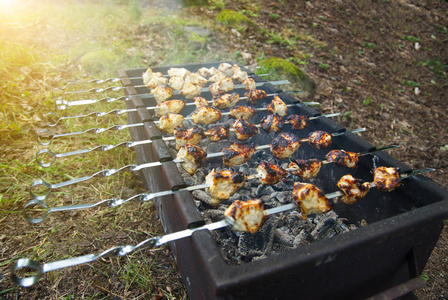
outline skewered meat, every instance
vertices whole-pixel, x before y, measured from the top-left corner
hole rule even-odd
[[[224,200],[229,198],[231,196],[242,187],[244,186],[245,182],[245,175],[240,172],[236,172],[229,170],[224,170],[220,172],[216,172],[213,169],[205,178],[205,182],[209,187],[205,190],[211,197],[211,204],[215,206],[219,204],[220,200]]]
[[[234,70],[232,77],[231,77],[234,82],[237,83],[241,83],[248,78],[248,76],[247,72],[243,71],[238,67],[238,69]]]
[[[302,160],[299,159],[295,160],[291,160],[290,164],[288,166],[289,169],[291,174],[298,176],[303,180],[307,180],[316,177],[318,173],[319,173],[322,166],[322,161],[316,159]]]
[[[283,117],[287,115],[287,113],[288,109],[286,105],[278,95],[275,95],[273,99],[269,105],[267,106],[267,110],[273,114],[277,114]]]
[[[191,73],[190,71],[184,68],[171,68],[167,70],[168,75],[171,77],[182,77],[180,78],[185,79],[185,77]]]
[[[195,124],[203,124],[207,125],[215,123],[220,119],[222,115],[221,111],[212,107],[208,106],[203,106],[195,109],[192,114],[191,118]]]
[[[247,97],[247,100],[246,100],[248,104],[254,104],[259,100],[263,99],[263,98],[267,97],[266,91],[257,89],[252,89],[244,94],[245,97]]]
[[[233,69],[231,64],[227,63],[221,63],[218,67],[218,71],[219,71],[225,74],[226,77],[231,77],[233,74]]]
[[[151,94],[153,94],[155,99],[158,104],[171,98],[174,94],[173,90],[170,87],[163,85],[159,86],[158,86],[152,90],[151,89]]]
[[[343,150],[331,150],[325,157],[328,162],[333,162],[337,164],[339,166],[345,166],[349,168],[354,169],[358,163],[359,162],[358,155],[357,153],[351,152],[347,152]]]
[[[161,130],[171,134],[173,134],[174,130],[175,127],[180,126],[184,120],[183,116],[179,114],[169,113],[164,114],[159,120],[158,128]]]
[[[263,206],[263,202],[258,199],[252,199],[243,202],[239,200],[234,201],[224,212],[225,220],[231,225],[233,230],[237,231],[254,233],[257,232],[264,222],[266,218],[266,212]]]
[[[180,93],[181,94],[185,96],[185,98],[189,99],[193,99],[195,97],[200,95],[202,91],[202,87],[199,85],[194,84],[190,82],[186,83],[185,82]]]
[[[346,204],[353,204],[361,199],[366,196],[366,195],[370,189],[370,183],[363,180],[354,178],[352,175],[348,174],[343,176],[338,182],[337,185],[344,194],[341,199],[342,202]]]
[[[247,90],[251,90],[256,88],[256,83],[254,79],[249,77],[247,78],[241,83],[245,85],[245,89]]]
[[[151,78],[153,73],[151,68],[148,68],[142,75],[143,83],[145,86],[149,82]]]
[[[314,131],[316,132],[312,132],[309,136],[309,140],[308,142],[310,146],[314,147],[319,150],[322,149],[328,148],[332,143],[332,135],[324,131]]]
[[[329,202],[324,192],[312,184],[299,182],[295,182],[293,192],[293,198],[296,204],[300,209],[302,215],[302,219],[306,220],[309,214],[322,214],[327,212],[331,210],[332,206]]]
[[[207,100],[208,99],[206,99],[202,97],[194,97],[193,100],[196,107],[198,108],[202,106],[209,106],[209,104]]]
[[[294,114],[287,116],[286,120],[291,126],[293,129],[298,130],[304,129],[307,125],[307,123],[308,117],[295,114]]]
[[[262,129],[266,132],[278,132],[282,130],[283,124],[284,122],[281,116],[280,116],[276,114],[274,115],[265,115],[262,119],[260,123]]]
[[[266,162],[261,162],[257,167],[257,173],[261,176],[260,181],[261,184],[268,185],[272,185],[277,183],[281,180],[288,175],[288,172],[284,169],[276,165]]]
[[[399,168],[389,167],[378,167],[374,169],[374,178],[373,183],[377,186],[375,186],[377,190],[384,191],[391,191],[400,186],[401,184],[401,177],[399,172],[400,170]]]
[[[287,132],[283,132],[273,139],[270,144],[271,150],[274,156],[279,159],[284,159],[289,157],[293,155],[301,145],[299,139],[294,134]]]
[[[236,143],[233,143],[229,148],[225,148],[222,150],[223,154],[223,164],[228,167],[231,167],[242,164],[248,161],[253,155],[255,151],[255,147],[252,145]]]
[[[178,114],[184,107],[186,103],[182,100],[170,100],[159,103],[157,106],[157,109],[155,110],[156,114],[154,114],[158,117],[162,116],[167,113],[173,113]]]
[[[154,73],[153,72],[151,78],[146,84],[146,86],[151,90],[163,85],[166,85],[168,82],[168,78],[164,77],[163,77],[162,73],[158,72]]]
[[[253,136],[258,133],[258,131],[257,127],[253,124],[251,124],[241,118],[240,118],[233,123],[233,128],[236,136],[238,140],[244,140],[249,138]]]
[[[211,82],[215,83],[222,80],[226,79],[226,75],[223,73],[219,71],[218,72],[209,78],[209,82]]]
[[[213,76],[218,73],[218,69],[214,68],[216,67],[207,68],[203,67],[198,70],[199,75],[200,75],[206,78],[209,78]]]
[[[206,79],[197,73],[190,73],[190,74],[186,76],[185,80],[185,84],[186,83],[190,82],[196,85],[202,86],[201,87],[202,89],[207,82],[208,82],[207,79]]]
[[[177,159],[185,160],[180,165],[192,176],[198,168],[202,166],[203,161],[205,160],[206,154],[201,148],[195,145],[190,144],[186,144],[181,147],[180,148],[177,155]]]
[[[188,144],[196,145],[200,143],[200,142],[205,136],[201,128],[196,127],[192,127],[187,129],[182,129],[181,127],[177,127],[175,128],[174,129],[174,133],[176,144],[176,150],[179,150],[181,146]]]
[[[176,76],[172,76],[174,77],[170,77],[168,85],[174,90],[178,91],[182,90],[183,85],[184,83],[184,79],[182,77]]]
[[[229,137],[229,135],[230,131],[228,126],[224,127],[225,126],[215,126],[210,128],[205,132],[203,133],[211,140],[209,141],[216,142]]]
[[[246,106],[237,106],[235,107],[230,109],[230,115],[235,118],[238,119],[242,118],[243,120],[247,120],[254,116],[257,112],[257,110],[253,108]]]
[[[234,84],[231,78],[225,78],[210,85],[209,88],[210,91],[213,96],[217,96],[228,92],[233,90],[234,88]]]
[[[239,102],[240,98],[239,94],[235,92],[231,94],[224,94],[220,96],[213,97],[213,106],[220,109],[226,109],[234,106]]]

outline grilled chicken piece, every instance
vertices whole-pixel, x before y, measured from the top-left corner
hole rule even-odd
[[[162,102],[157,105],[157,109],[155,110],[156,114],[154,114],[158,117],[160,117],[167,113],[173,113],[178,114],[184,107],[186,103],[182,100],[168,100],[163,102]]]
[[[267,162],[263,162],[258,165],[256,170],[259,176],[260,175],[261,176],[260,181],[261,184],[266,185],[272,185],[276,184],[281,180],[288,175],[288,172],[284,169],[276,165]]]
[[[151,68],[148,68],[142,75],[142,77],[144,85],[148,85],[147,84],[151,79],[153,73]]]
[[[205,190],[211,197],[211,204],[215,206],[219,204],[220,200],[224,200],[229,198],[245,184],[245,177],[244,173],[231,171],[232,170],[224,170],[216,173],[214,169],[205,177],[205,182],[209,187]]]
[[[160,72],[161,77],[155,75],[159,73],[153,73],[151,79],[147,82],[146,86],[151,90],[152,90],[158,87],[166,85],[168,82],[168,78],[162,76]]]
[[[198,168],[202,166],[204,159],[205,161],[206,154],[201,148],[195,145],[187,144],[180,147],[177,155],[177,159],[185,160],[181,164],[184,170],[188,172],[192,176]]]
[[[168,133],[173,134],[174,130],[175,127],[180,126],[181,126],[183,121],[184,121],[184,117],[179,114],[169,113],[164,114],[159,120],[159,122],[158,126],[159,130],[164,131]]]
[[[209,78],[217,74],[219,70],[214,67],[208,68],[203,67],[198,70],[198,74],[206,78]]]
[[[266,91],[257,89],[252,89],[244,94],[245,97],[248,97],[246,101],[247,101],[248,104],[254,104],[258,101],[266,97],[267,97]]]
[[[275,95],[273,99],[269,105],[267,106],[267,110],[273,114],[277,114],[283,117],[287,115],[287,113],[288,109],[286,105],[278,95]]]
[[[309,142],[308,140],[309,145],[319,150],[328,148],[332,143],[332,135],[324,131],[314,131],[316,132],[312,132],[309,136]]]
[[[195,124],[203,124],[207,125],[215,123],[220,119],[222,115],[221,111],[212,107],[208,106],[203,106],[195,109],[192,114],[191,118]]]
[[[251,90],[256,88],[256,83],[254,79],[249,77],[247,78],[241,83],[245,85],[245,89],[247,90]]]
[[[210,85],[209,88],[210,91],[213,96],[217,96],[231,91],[234,89],[234,84],[231,78],[225,78]]]
[[[400,186],[401,184],[401,177],[399,171],[401,170],[397,167],[398,168],[390,167],[378,167],[374,169],[374,178],[373,183],[377,186],[375,186],[377,190],[384,191],[391,191]]]
[[[370,183],[363,180],[354,178],[352,175],[349,174],[344,176],[338,181],[337,185],[344,194],[341,199],[342,202],[346,204],[353,204],[361,199],[366,196],[366,195],[370,189]]]
[[[178,91],[182,90],[183,85],[184,83],[184,79],[182,77],[176,76],[172,76],[174,77],[170,77],[168,85],[174,90]]]
[[[186,129],[181,128],[183,127],[175,127],[174,129],[174,133],[176,144],[176,150],[179,150],[181,146],[183,146],[187,144],[196,145],[200,143],[201,141],[205,136],[201,128],[193,127]]]
[[[185,79],[185,77],[191,73],[190,71],[184,68],[169,68],[167,72],[170,77],[182,77],[180,78]]]
[[[208,100],[202,97],[194,97],[193,99],[194,103],[197,108],[204,106],[209,106]]]
[[[228,126],[224,127],[225,126],[215,126],[210,128],[204,133],[204,134],[208,137],[210,141],[215,142],[225,139],[229,137],[229,133],[230,131]]]
[[[219,71],[218,72],[209,78],[209,82],[211,82],[215,83],[222,80],[226,79],[226,75],[223,73]]]
[[[266,212],[263,206],[263,202],[258,199],[251,199],[243,202],[239,200],[234,201],[224,212],[224,216],[227,223],[231,225],[234,231],[247,232],[253,233],[257,232],[264,222],[266,218]]]
[[[202,86],[201,87],[202,89],[207,82],[208,82],[207,79],[206,79],[197,73],[190,73],[190,74],[186,76],[185,80],[185,84],[186,83],[190,82],[196,85]]]
[[[251,124],[241,118],[240,118],[233,123],[233,128],[236,136],[238,140],[244,140],[249,138],[253,136],[258,133],[258,129],[255,124]]]
[[[247,120],[254,116],[256,114],[257,110],[253,108],[246,106],[237,106],[235,107],[230,109],[230,115],[235,118],[238,119],[242,118],[243,120]]]
[[[255,151],[255,147],[252,145],[236,143],[234,143],[228,148],[223,148],[222,153],[223,151],[223,164],[228,167],[232,167],[235,166],[240,165],[248,161],[253,155]]]
[[[247,72],[243,71],[238,68],[238,70],[234,71],[234,72],[231,78],[236,83],[241,83],[248,78],[248,76]]]
[[[307,125],[307,123],[308,117],[295,114],[291,114],[293,115],[289,115],[286,119],[286,123],[287,122],[292,126],[290,127],[296,130],[300,130],[304,129]]]
[[[323,162],[317,159],[302,160],[296,159],[298,160],[291,160],[290,165],[289,163],[288,168],[291,174],[298,176],[303,180],[309,180],[307,179],[315,178],[320,171]]]
[[[159,86],[158,86],[152,90],[151,89],[151,94],[153,94],[155,99],[158,104],[171,98],[174,94],[173,90],[170,87],[163,85]]]
[[[293,197],[295,203],[299,208],[302,215],[302,219],[306,220],[309,214],[322,214],[327,212],[331,210],[332,206],[329,202],[324,192],[312,184],[299,182],[294,182]]]
[[[234,106],[239,102],[240,98],[239,94],[235,92],[231,94],[224,94],[220,96],[213,97],[213,106],[220,109],[226,109]]]
[[[231,77],[233,74],[233,66],[231,64],[227,63],[221,63],[218,67],[218,71],[219,71],[225,74],[226,77]]]
[[[299,139],[294,134],[287,132],[282,132],[271,141],[270,146],[272,152],[275,157],[279,159],[284,159],[289,157],[293,155],[301,145]]]
[[[190,99],[192,99],[200,95],[202,91],[202,87],[199,85],[194,84],[190,82],[186,83],[185,82],[180,93],[181,94],[185,96],[185,98]]]
[[[265,115],[262,119],[260,123],[262,129],[266,132],[280,132],[282,129],[284,122],[282,117],[276,114],[274,115]]]
[[[347,152],[343,150],[331,150],[325,157],[328,162],[333,162],[337,164],[339,166],[345,166],[349,168],[354,169],[358,163],[359,162],[358,155],[357,153],[351,152]]]

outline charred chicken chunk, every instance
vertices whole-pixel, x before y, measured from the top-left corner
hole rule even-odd
[[[218,71],[219,71],[225,74],[226,77],[231,77],[233,74],[233,66],[231,64],[227,63],[221,63],[218,67]]]
[[[327,212],[331,210],[332,206],[329,202],[324,192],[312,184],[299,182],[295,182],[293,192],[293,198],[295,203],[299,208],[302,215],[302,219],[306,220],[309,214],[322,214]]]
[[[247,97],[247,100],[246,100],[248,104],[254,104],[258,101],[266,97],[267,97],[266,91],[257,89],[252,89],[244,94],[245,97]]]
[[[247,120],[254,116],[256,114],[257,110],[253,108],[246,106],[237,106],[230,109],[230,115],[235,118],[238,119],[242,118],[243,120]]]
[[[270,146],[272,152],[275,157],[279,159],[284,159],[289,157],[293,155],[301,145],[299,140],[293,133],[286,132],[281,133],[271,141]]]
[[[273,99],[269,105],[267,106],[267,110],[273,114],[275,114],[279,115],[283,117],[287,115],[287,113],[288,109],[286,105],[278,95],[275,95]]]
[[[283,124],[284,122],[282,117],[276,114],[274,115],[265,115],[262,119],[260,123],[262,129],[266,132],[279,132],[282,130]]]
[[[288,175],[288,172],[284,169],[279,166],[267,162],[263,162],[258,165],[256,170],[258,175],[261,176],[260,181],[261,184],[266,185],[271,185],[276,184],[281,180]]]
[[[210,85],[209,88],[210,91],[213,96],[217,96],[231,91],[234,89],[234,84],[231,78],[225,78]]]
[[[239,102],[240,98],[239,94],[235,92],[231,94],[224,94],[220,96],[213,97],[213,106],[220,109],[226,109],[234,106]]]
[[[177,155],[177,159],[182,160],[181,165],[185,171],[187,171],[192,176],[198,168],[201,167],[204,160],[207,154],[199,147],[195,145],[187,144],[180,147]]]
[[[286,120],[291,126],[293,129],[298,130],[304,129],[307,125],[307,123],[308,117],[295,114],[294,114],[287,117]]]
[[[205,182],[209,187],[205,190],[211,197],[211,204],[215,206],[218,205],[221,200],[224,200],[229,198],[245,184],[245,175],[240,172],[236,172],[229,170],[224,170],[220,172],[216,172],[213,169],[205,178]]]
[[[358,155],[357,153],[351,152],[347,152],[343,150],[331,150],[325,157],[328,162],[333,162],[337,164],[339,166],[345,166],[349,168],[354,169],[358,163],[359,162]]]
[[[222,80],[226,79],[226,75],[223,73],[218,71],[218,72],[213,75],[209,78],[209,82],[211,82],[215,83]]]
[[[162,116],[167,113],[173,113],[178,114],[184,107],[186,103],[182,100],[170,100],[159,103],[157,106],[157,109],[155,110],[156,114],[154,114],[158,117]]]
[[[176,150],[179,150],[181,146],[188,144],[195,145],[199,144],[201,141],[205,136],[201,128],[193,127],[186,129],[184,129],[180,127],[175,127],[174,129],[174,133],[176,144]]]
[[[344,195],[342,196],[341,201],[346,204],[353,204],[361,199],[366,196],[366,195],[370,189],[370,183],[362,180],[354,178],[352,175],[348,174],[343,176],[338,182],[337,185]]]
[[[391,191],[393,190],[401,185],[401,177],[399,172],[400,170],[399,168],[389,167],[378,167],[374,169],[374,178],[373,182],[375,185],[376,189],[380,190],[381,191]]]
[[[190,71],[184,68],[169,68],[167,72],[170,77],[182,77],[180,78],[185,79],[185,77],[191,73]]]
[[[222,149],[223,155],[223,164],[228,167],[231,167],[239,165],[244,163],[248,161],[253,155],[255,151],[255,150],[254,146],[250,145],[237,143],[233,143],[230,147]]]
[[[266,218],[266,212],[263,206],[263,202],[258,199],[252,199],[243,202],[239,200],[234,201],[224,212],[225,219],[227,223],[231,225],[234,231],[247,232],[253,233],[257,232],[264,222]]]
[[[172,76],[174,77],[170,77],[168,85],[174,90],[178,91],[182,90],[183,85],[184,83],[184,79],[182,77],[176,76]]]
[[[202,77],[209,78],[213,76],[218,73],[218,69],[214,68],[216,67],[207,68],[203,67],[198,70],[198,74],[202,76]]]
[[[245,89],[247,90],[251,90],[256,88],[256,83],[254,79],[249,77],[247,78],[241,83],[245,85]]]
[[[215,126],[210,128],[204,133],[207,137],[208,137],[210,141],[215,142],[225,139],[229,137],[229,133],[230,131],[228,125],[227,127],[221,126]]]
[[[194,97],[193,100],[196,107],[198,108],[202,106],[209,106],[208,100],[202,97]]]
[[[317,159],[302,160],[296,159],[298,160],[292,160],[288,166],[288,168],[291,174],[298,176],[303,180],[307,180],[313,178],[315,178],[320,171],[323,162]]]
[[[207,79],[206,79],[197,73],[191,73],[185,77],[185,83],[189,83],[189,82],[194,84],[197,85],[201,86],[202,89],[207,82],[208,82]]]
[[[158,104],[162,102],[167,100],[172,97],[174,93],[172,89],[170,87],[163,85],[159,86],[158,86],[152,90],[151,89],[151,94],[153,94],[155,99],[157,103]]]
[[[207,125],[215,123],[220,119],[222,115],[221,111],[212,107],[208,106],[203,106],[195,109],[192,114],[191,118],[195,124],[203,124]]]
[[[146,83],[146,86],[150,89],[154,89],[160,86],[166,85],[168,82],[168,78],[164,77],[163,76],[161,73],[153,73],[150,80]],[[161,76],[158,76],[159,75]]]
[[[316,132],[312,132],[309,136],[309,142],[308,140],[309,145],[319,150],[328,148],[332,143],[332,135],[324,131],[314,131]]]
[[[151,79],[153,73],[151,68],[149,68],[142,74],[143,84],[146,85],[147,85],[147,84]]]
[[[184,117],[179,114],[169,113],[164,114],[159,120],[159,122],[158,126],[159,130],[172,134],[173,134],[174,130],[175,127],[180,126],[181,126],[183,121],[184,121]]]
[[[190,82],[186,83],[185,82],[180,93],[181,94],[185,96],[185,98],[190,99],[192,99],[200,95],[202,91],[202,87],[199,85],[194,84]]]
[[[249,138],[253,136],[258,133],[258,128],[253,124],[251,124],[241,118],[240,118],[233,123],[233,128],[236,136],[238,140],[244,140]]]
[[[238,68],[238,70],[235,70],[231,78],[236,83],[241,83],[248,78],[248,76],[247,72],[243,71]]]

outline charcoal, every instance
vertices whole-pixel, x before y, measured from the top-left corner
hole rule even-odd
[[[279,202],[282,204],[290,203],[291,201],[288,196],[289,196],[288,193],[282,192],[272,192],[274,193],[270,194],[270,197],[274,198]]]
[[[307,231],[302,229],[295,237],[293,244],[297,247],[310,244],[313,240],[313,239],[307,232]]]
[[[196,190],[191,192],[194,198],[200,201],[210,204],[211,197],[203,190]]]
[[[262,185],[260,184],[257,188],[255,192],[255,197],[259,198],[265,195],[271,195],[274,191],[272,187],[273,186]]]
[[[281,244],[285,246],[292,247],[294,246],[294,236],[288,233],[288,228],[283,227],[281,228],[277,228],[274,238],[274,242]]]
[[[274,238],[276,226],[277,226],[277,218],[272,216],[267,219],[261,228],[257,232],[253,234],[249,233],[241,233],[238,244],[238,249],[239,255],[241,260],[246,261],[251,260],[254,256],[269,255],[272,250],[272,246]]]
[[[272,252],[275,253],[279,253],[288,251],[294,249],[294,246],[290,246],[282,244],[274,244],[273,247]]]

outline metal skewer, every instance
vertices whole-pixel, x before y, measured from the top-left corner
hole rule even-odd
[[[231,226],[226,219],[220,221],[201,226],[196,228],[184,230],[147,239],[135,245],[125,245],[113,247],[106,250],[97,255],[93,254],[89,254],[53,262],[41,264],[40,262],[26,258],[20,258],[11,265],[11,278],[14,283],[21,286],[26,287],[34,285],[44,273],[92,262],[103,257],[109,257],[113,256],[117,257],[126,255],[138,249],[152,248],[157,247],[172,241],[189,237],[195,232],[201,230],[206,230],[213,231],[227,226]],[[271,215],[287,211],[296,208],[295,202],[266,210],[266,215]],[[429,168],[415,171],[408,174],[402,174],[401,177],[403,179],[422,174],[428,173],[435,170]],[[26,268],[31,269],[36,271],[34,275],[26,277],[18,277],[18,271]],[[326,199],[332,199],[341,196],[342,192],[339,191],[325,194]],[[370,188],[374,187],[375,183],[370,183]],[[134,196],[139,197],[140,195]]]

